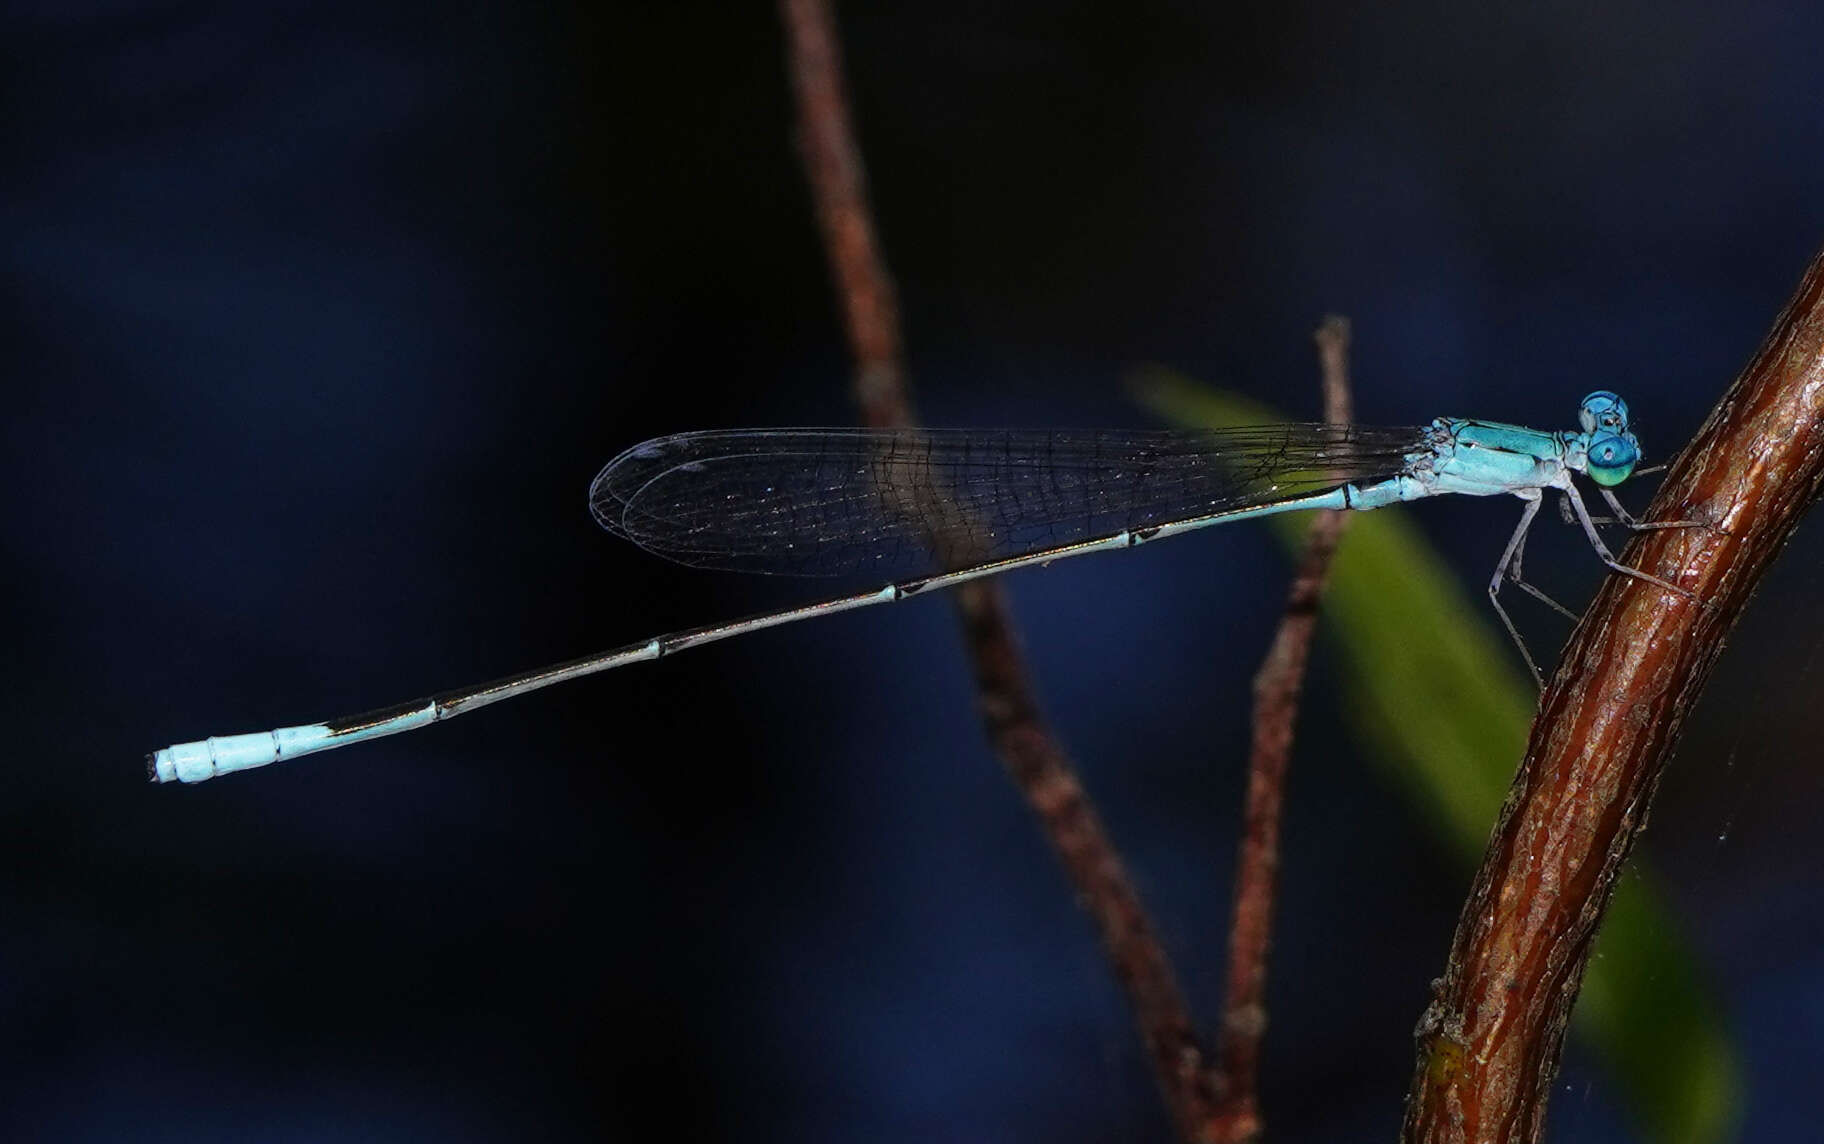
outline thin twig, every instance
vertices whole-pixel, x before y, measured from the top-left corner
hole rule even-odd
[[[1333,556],[1347,522],[1347,512],[1330,510],[1317,513],[1307,533],[1305,551],[1293,580],[1280,626],[1254,681],[1253,739],[1230,931],[1225,1003],[1217,1054],[1224,1095],[1212,1133],[1217,1141],[1238,1142],[1258,1139],[1263,1128],[1257,1093],[1261,1045],[1267,1023],[1265,990],[1279,859],[1279,843],[1286,770],[1318,611]],[[1315,333],[1322,371],[1326,421],[1346,425],[1353,421],[1348,370],[1349,322],[1331,315]]]
[[[1080,899],[1094,919],[1117,978],[1124,987],[1180,1135],[1187,1140],[1201,1139],[1214,1105],[1214,1083],[1165,952],[1115,850],[1063,750],[1045,724],[1022,661],[1018,639],[999,587],[981,582],[958,590],[958,606],[974,671],[984,728],[997,755],[1036,813]],[[904,428],[914,421],[906,388],[894,291],[880,255],[866,196],[862,162],[852,134],[842,83],[838,41],[827,0],[780,0],[793,82],[798,97],[800,145],[857,364],[856,393],[867,425]]]
[[[1596,932],[1687,715],[1710,675],[1724,642],[1770,564],[1824,484],[1824,253],[1818,255],[1759,351],[1667,474],[1647,519],[1702,521],[1704,526],[1640,532],[1620,559],[1695,593],[1696,602],[1626,576],[1610,576],[1567,646],[1532,729],[1528,749],[1459,922],[1448,965],[1419,1027],[1417,1065],[1403,1127],[1405,1141],[1538,1141],[1544,1133],[1546,1104],[1568,1021]]]
[[[855,391],[865,424],[877,428],[906,427],[916,422],[906,386],[896,292],[881,255],[866,190],[864,169],[850,122],[837,33],[828,0],[780,0],[780,10],[788,41],[789,68],[798,103],[797,137],[856,364]]]

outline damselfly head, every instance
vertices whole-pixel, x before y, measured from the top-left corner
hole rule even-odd
[[[1582,402],[1579,417],[1581,427],[1588,440],[1586,471],[1592,480],[1606,487],[1618,485],[1630,477],[1640,459],[1639,443],[1629,428],[1628,409],[1624,400],[1611,391],[1598,391],[1587,396]]]

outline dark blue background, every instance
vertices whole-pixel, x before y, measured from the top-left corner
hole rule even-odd
[[[792,145],[781,41],[770,5],[36,4],[6,16],[6,271],[4,789],[0,794],[0,1133],[11,1139],[605,1139],[658,1123],[668,1139],[1156,1140],[1167,1132],[1151,1079],[1091,930],[980,734],[950,611],[938,601],[804,625],[539,695],[436,729],[188,790],[144,786],[140,756],[168,742],[324,718],[816,594],[828,586],[684,571],[600,535],[583,496],[597,467],[632,441],[684,428],[849,421],[846,353]],[[1557,427],[1590,388],[1623,390],[1656,458],[1678,446],[1756,345],[1824,236],[1824,15],[1803,3],[1554,5],[1521,14],[1409,0],[1377,6],[983,3],[852,5],[842,13],[853,99],[926,420],[946,424],[1145,424],[1121,384],[1134,365],[1158,360],[1310,416],[1318,410],[1309,331],[1327,310],[1355,318],[1359,416],[1396,424],[1453,412]],[[1203,1021],[1217,1005],[1248,692],[1287,574],[1264,530],[1243,528],[1011,581],[1042,695],[1158,917]],[[1817,538],[1802,535],[1739,634],[1668,778],[1649,842],[1746,1055],[1748,1139],[1792,1139],[1816,1128],[1824,1014]],[[1443,959],[1467,876],[1344,735],[1322,645],[1295,773],[1265,1099],[1276,1140],[1390,1139],[1410,1068],[1410,1031]],[[1574,1050],[1554,1107],[1554,1140],[1629,1140],[1625,1113],[1598,1068]],[[1512,527],[1512,505],[1423,505],[1423,522],[1473,588]],[[1575,535],[1552,526],[1528,567],[1576,603],[1599,571]],[[1564,632],[1548,614],[1525,623],[1549,649]]]

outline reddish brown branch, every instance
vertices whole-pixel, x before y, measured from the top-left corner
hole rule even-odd
[[[866,190],[865,172],[850,124],[837,32],[828,0],[780,0],[780,11],[788,42],[788,65],[798,104],[797,137],[856,364],[855,389],[865,423],[878,429],[905,426],[915,423],[906,385],[895,290],[880,253]]]
[[[1095,920],[1114,971],[1124,988],[1180,1134],[1186,1140],[1201,1139],[1214,1104],[1214,1084],[1166,955],[1114,848],[1064,752],[1046,726],[1019,652],[1019,641],[999,588],[978,582],[958,588],[958,605],[977,683],[979,705],[988,739],[1009,773],[1035,811],[1080,898]],[[911,425],[894,292],[878,248],[844,96],[837,36],[827,0],[781,0],[791,74],[798,99],[799,141],[857,364],[856,390],[866,423],[877,428]]]
[[[1537,1141],[1544,1134],[1545,1104],[1594,935],[1686,717],[1762,576],[1824,484],[1824,258],[1819,254],[1757,354],[1671,468],[1650,510],[1649,520],[1700,520],[1705,526],[1639,533],[1621,560],[1675,582],[1694,594],[1701,604],[1631,578],[1611,575],[1574,634],[1533,725],[1528,749],[1461,917],[1446,971],[1420,1024],[1418,1064],[1404,1122],[1407,1141]]]
[[[1255,1140],[1263,1129],[1258,1102],[1259,1053],[1267,1022],[1265,990],[1277,879],[1284,782],[1318,608],[1335,551],[1347,521],[1347,512],[1326,510],[1315,515],[1277,634],[1254,680],[1253,740],[1231,923],[1224,1013],[1218,1041],[1218,1059],[1224,1094],[1212,1134],[1217,1141]],[[1345,425],[1352,420],[1348,367],[1349,323],[1332,315],[1315,333],[1322,369],[1326,421]]]

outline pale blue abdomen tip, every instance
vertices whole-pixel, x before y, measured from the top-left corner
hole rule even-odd
[[[272,731],[248,734],[216,737],[201,741],[174,745],[153,753],[149,760],[151,776],[155,781],[197,783],[225,773],[267,765],[279,758],[279,746]]]

